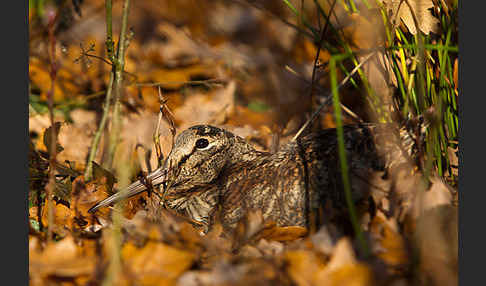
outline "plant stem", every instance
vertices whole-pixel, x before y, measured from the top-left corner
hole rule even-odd
[[[110,144],[108,160],[108,165],[111,166],[116,144],[118,139],[120,122],[119,113],[119,96],[123,78],[124,58],[126,45],[125,44],[125,38],[129,7],[130,0],[125,0],[123,9],[122,24],[116,57],[111,57],[114,65],[111,72],[107,90],[103,113],[98,129],[93,139],[90,152],[88,158],[87,166],[84,175],[87,182],[91,179],[92,171],[92,162],[94,159],[98,148],[102,133],[105,128],[111,104],[112,95],[114,86],[115,86],[115,100],[114,104],[112,133],[115,138],[110,140]],[[110,56],[110,52],[112,40],[112,27],[111,23],[112,19],[111,4],[111,0],[107,0],[106,3],[107,38],[106,42],[109,58]]]
[[[114,60],[114,45],[112,29],[112,2],[111,0],[107,0],[105,1],[106,19],[106,34],[107,32],[106,40],[105,44],[106,44],[107,53],[108,57],[112,63]]]
[[[103,109],[103,114],[99,125],[92,142],[90,152],[88,157],[87,166],[85,170],[84,176],[87,183],[91,179],[92,171],[92,162],[96,154],[101,137],[101,135],[105,127],[109,112],[112,93],[114,78],[114,73],[111,73],[106,94],[105,103]]]
[[[330,71],[330,77],[334,110],[335,114],[336,127],[337,135],[339,158],[346,202],[347,204],[351,222],[356,236],[359,242],[364,255],[368,257],[369,249],[361,231],[351,194],[351,186],[349,180],[347,159],[344,141],[343,128],[341,114],[341,108],[338,90],[336,71],[336,60],[332,56],[329,63]]]
[[[51,127],[49,155],[49,180],[46,187],[47,195],[47,217],[48,221],[47,226],[47,243],[51,243],[53,233],[52,228],[54,224],[54,218],[53,193],[56,185],[55,180],[55,170],[57,150],[57,132],[54,121],[54,99],[55,85],[57,74],[57,65],[55,59],[56,41],[54,33],[54,26],[56,22],[58,13],[49,16],[48,33],[49,47],[48,53],[49,57],[50,69],[51,87],[48,93],[48,105]]]
[[[122,201],[115,204],[112,214],[112,226],[110,230],[109,244],[110,248],[110,257],[107,272],[105,278],[102,283],[102,285],[116,285],[119,283],[122,269],[121,258],[122,234],[122,230],[123,210],[126,203]],[[130,184],[129,178],[131,171],[131,167],[134,163],[130,161],[129,152],[123,152],[124,156],[121,160],[117,162],[116,167],[117,172],[119,175],[119,186],[121,190],[125,188]]]
[[[128,17],[130,2],[130,0],[125,0],[124,2],[122,16],[122,24],[117,49],[118,47],[115,62],[115,94],[114,101],[113,118],[112,129],[110,133],[110,141],[108,155],[107,167],[111,169],[112,164],[117,145],[119,140],[121,128],[121,121],[120,112],[121,106],[120,99],[122,90],[123,82],[123,74],[125,63],[125,52],[127,47],[126,42],[126,38]]]

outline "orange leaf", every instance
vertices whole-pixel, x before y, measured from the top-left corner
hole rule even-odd
[[[133,244],[129,242],[123,246],[121,254],[124,261],[134,274],[140,285],[172,285],[180,275],[191,266],[195,258],[195,255],[187,251],[174,248],[165,244],[149,241],[144,247],[139,249]]]

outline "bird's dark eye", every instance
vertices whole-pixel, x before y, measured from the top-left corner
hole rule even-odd
[[[200,149],[204,149],[205,148],[209,145],[209,141],[207,139],[203,138],[202,139],[198,139],[195,144],[196,148]]]

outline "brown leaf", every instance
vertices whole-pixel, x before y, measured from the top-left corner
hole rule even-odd
[[[354,13],[349,16],[349,19],[351,22],[347,27],[343,28],[343,32],[346,37],[349,38],[350,43],[358,50],[366,50],[375,48],[378,46],[384,45],[383,44],[385,34],[384,31],[383,22],[379,13],[372,9],[373,13],[368,13],[368,15]]]
[[[316,274],[319,270],[323,269],[325,265],[323,261],[317,256],[315,252],[307,250],[296,250],[286,252],[284,257],[288,265],[287,271],[296,284],[300,286],[307,285],[313,285],[314,278]]]
[[[414,237],[415,243],[419,250],[421,274],[434,281],[436,285],[457,285],[458,281],[458,208],[448,205],[442,205],[428,209],[417,218],[417,228]]]
[[[404,0],[384,0],[383,2],[391,11],[391,19],[401,19],[412,34],[415,35],[417,32],[417,28],[414,20],[413,15],[415,15],[417,21],[418,27],[423,33],[427,35],[431,32],[437,32],[439,20],[435,17],[434,17],[429,9],[434,6],[432,0],[407,0],[410,5],[412,9],[411,11],[410,8]]]
[[[317,49],[315,44],[311,41],[306,38],[303,38],[295,43],[295,48],[292,50],[296,61],[300,63],[305,62],[309,62],[314,61],[317,53]],[[328,62],[331,56],[328,50],[322,49],[319,53],[319,61],[322,63]]]
[[[114,175],[109,171],[105,169],[93,161],[93,179],[99,182],[106,183],[108,188],[108,192],[111,193],[113,186],[116,181],[116,179]]]
[[[64,148],[63,152],[60,153],[58,157],[59,162],[62,162],[66,160],[77,162],[75,166],[77,170],[82,171],[84,170],[84,163],[88,155],[89,148],[91,147],[92,138],[96,130],[96,112],[79,109],[77,109],[70,112],[70,116],[73,122],[69,123],[63,123],[64,127],[59,131],[58,138],[59,142]],[[97,156],[94,160],[98,160],[101,156]]]
[[[96,259],[93,257],[86,256],[76,244],[71,236],[68,236],[60,241],[51,243],[41,252],[36,246],[36,237],[29,237],[29,274],[38,277],[45,277],[49,275],[61,277],[73,277],[89,275],[93,274]]]
[[[234,94],[236,90],[236,82],[230,82],[226,87],[217,89],[207,94],[194,94],[189,97],[181,107],[172,109],[177,123],[180,122],[179,130],[183,130],[188,127],[197,124],[205,123],[220,124],[224,122],[227,116],[233,112],[234,106]]]
[[[262,255],[270,256],[268,257],[276,256],[283,252],[284,248],[284,244],[282,242],[274,241],[267,241],[266,239],[262,239],[258,241],[257,248],[264,254]]]
[[[51,89],[51,78],[50,73],[48,69],[49,65],[40,60],[36,57],[29,57],[29,78],[33,86],[37,86],[41,92],[41,100],[47,100],[47,94]],[[73,75],[69,72],[63,67],[57,71],[58,72],[56,80],[54,86],[54,94],[53,98],[54,102],[59,102],[64,99],[66,95],[71,94],[77,94],[79,91],[79,89],[74,83]]]
[[[72,209],[76,209],[79,213],[85,216],[91,216],[87,211],[97,202],[108,197],[109,193],[108,193],[106,185],[97,181],[90,181],[87,185],[84,181],[84,176],[78,176],[72,183],[72,194],[73,198],[71,204]],[[95,214],[99,215],[104,212],[99,211]]]
[[[433,177],[430,179],[431,185],[428,190],[423,190],[422,186],[418,186],[419,190],[415,198],[413,203],[412,214],[414,218],[418,217],[425,211],[441,205],[450,205],[452,201],[452,195],[448,185],[442,181],[442,179],[437,177]]]
[[[376,285],[373,278],[373,274],[370,268],[364,264],[361,263],[357,264],[350,264],[344,265],[337,269],[329,273],[322,272],[317,274],[317,277],[315,285],[336,286],[340,285],[355,286],[367,286]]]
[[[338,241],[332,255],[330,260],[326,268],[327,271],[333,271],[345,265],[353,264],[357,262],[353,248],[349,238],[345,237]]]
[[[338,240],[333,236],[332,236],[327,226],[323,226],[314,234],[313,234],[310,238],[315,249],[326,255],[330,255],[332,252],[335,246],[335,240]]]
[[[194,254],[187,251],[171,247],[165,244],[149,241],[143,248],[139,249],[133,244],[129,242],[123,246],[121,254],[124,261],[136,278],[137,284],[142,285],[172,285],[181,274],[191,266],[195,258]]]
[[[267,226],[262,232],[261,237],[268,240],[283,241],[290,241],[298,239],[303,237],[307,235],[308,231],[306,228],[298,226],[279,227],[277,226]]]
[[[370,285],[374,285],[372,272],[370,268],[364,264],[360,263],[356,260],[355,254],[350,241],[349,238],[346,237],[339,240],[337,243],[331,258],[325,268],[319,270],[314,277],[315,285],[354,285],[358,286]]]
[[[60,203],[53,202],[53,211],[54,215],[53,220],[52,231],[60,235],[64,236],[68,234],[72,228],[72,223],[75,216],[72,210],[65,205]],[[46,197],[44,206],[41,210],[42,215],[41,219],[44,226],[48,226],[48,201]]]
[[[378,211],[371,224],[370,231],[376,239],[379,246],[377,256],[383,259],[387,263],[394,266],[405,265],[408,261],[408,251],[407,251],[404,239],[398,231],[396,221],[388,220],[384,214],[380,211]]]
[[[44,133],[43,142],[46,147],[48,153],[52,152],[51,151],[52,135],[52,126],[49,126]],[[54,142],[56,142],[56,148],[55,153],[59,153],[65,149],[58,143],[58,142],[57,138],[59,134],[61,126],[61,122],[55,122],[53,126],[54,126],[55,134],[56,138]]]

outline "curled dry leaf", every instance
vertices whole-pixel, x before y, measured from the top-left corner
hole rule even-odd
[[[298,226],[279,227],[270,225],[265,228],[262,232],[261,237],[268,240],[283,241],[292,241],[303,237],[307,235],[308,231],[306,228]]]

